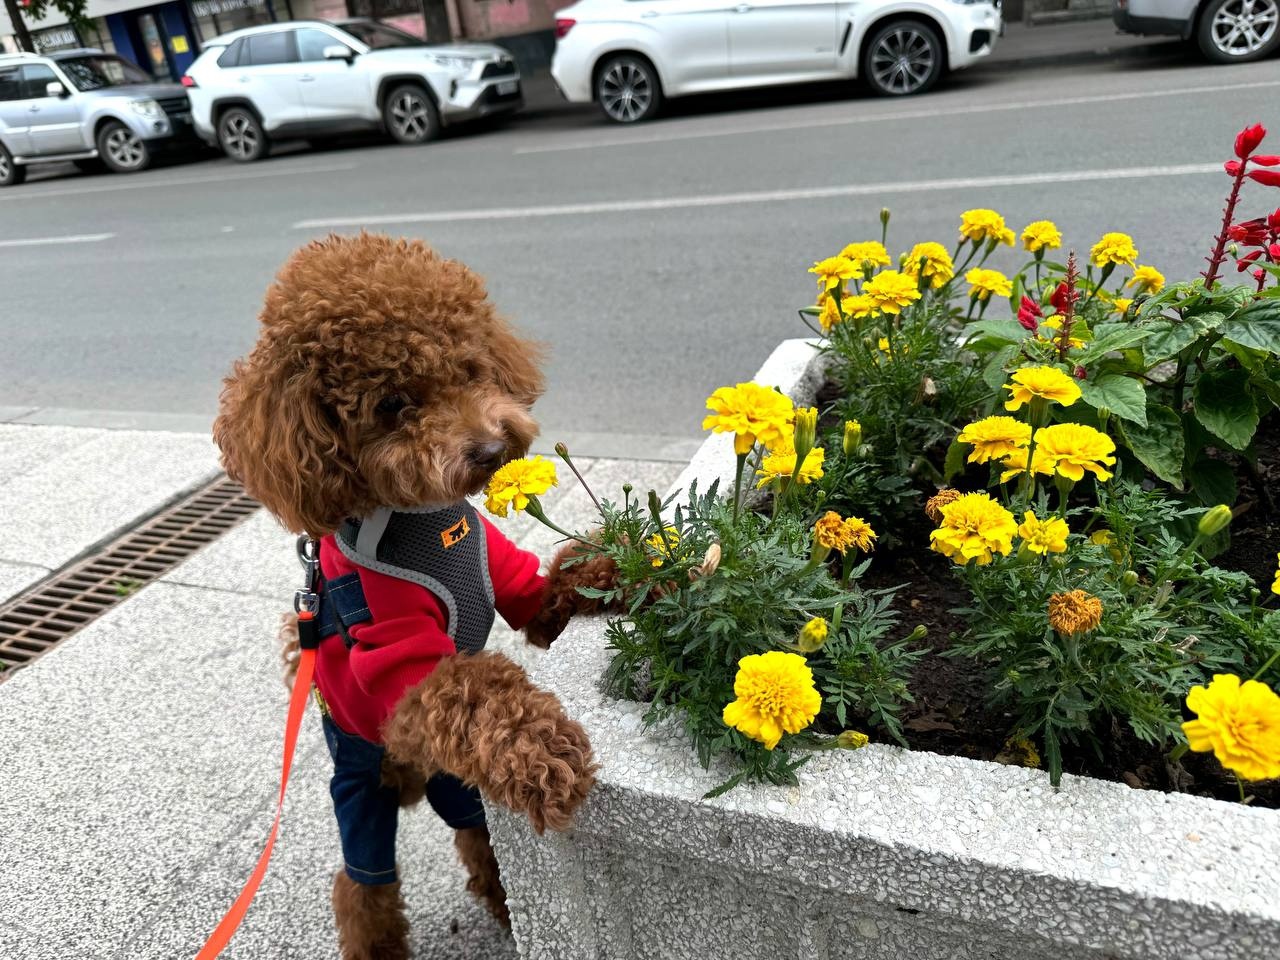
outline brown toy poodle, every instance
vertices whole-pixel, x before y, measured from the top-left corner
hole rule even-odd
[[[525,454],[538,429],[529,409],[543,388],[536,347],[520,339],[496,313],[477,274],[418,243],[366,234],[315,241],[292,255],[266,296],[259,342],[226,380],[214,433],[226,470],[290,529],[318,540],[316,687],[334,770],[331,787],[345,864],[335,877],[332,899],[344,960],[395,960],[409,956],[408,931],[394,850],[398,807],[424,798],[455,831],[456,847],[469,875],[468,887],[504,923],[507,908],[479,796],[527,815],[535,829],[565,829],[593,784],[594,766],[586,734],[552,695],[535,687],[518,665],[500,654],[482,651],[496,611],[538,646],[549,646],[573,613],[597,610],[575,587],[608,584],[612,570],[597,558],[562,569],[557,556],[546,579],[538,573],[539,559],[513,545],[466,502],[504,462]],[[286,638],[296,638],[297,621],[286,624]]]

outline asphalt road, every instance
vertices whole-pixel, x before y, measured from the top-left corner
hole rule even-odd
[[[583,454],[679,457],[699,438],[703,399],[716,386],[747,377],[779,339],[804,333],[794,312],[814,294],[808,264],[853,240],[876,237],[880,207],[892,207],[891,248],[930,238],[952,245],[962,209],[993,206],[1018,230],[1031,219],[1053,218],[1082,252],[1107,229],[1131,232],[1146,262],[1177,278],[1197,271],[1217,225],[1227,179],[1220,169],[1237,129],[1256,120],[1273,127],[1280,151],[1280,63],[1211,68],[1180,55],[1051,69],[991,68],[956,75],[929,97],[888,101],[833,87],[693,102],[659,123],[623,129],[607,125],[588,109],[547,109],[420,148],[362,144],[287,153],[248,167],[221,160],[173,165],[128,178],[58,173],[0,193],[0,408],[47,407],[46,419],[114,422],[98,411],[142,412],[150,423],[205,423],[215,410],[221,375],[253,342],[259,298],[287,253],[312,237],[363,226],[421,238],[487,275],[495,302],[527,333],[550,344],[549,391],[538,407],[546,439],[572,438]],[[1275,209],[1280,193],[1254,186],[1243,210]],[[1015,268],[1011,252],[998,265]]]

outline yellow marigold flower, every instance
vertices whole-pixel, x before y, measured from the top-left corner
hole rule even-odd
[[[1068,407],[1081,397],[1081,390],[1074,379],[1054,367],[1022,367],[1012,374],[1010,383],[1003,386],[1012,393],[1011,399],[1005,402],[1005,410],[1016,411],[1036,397],[1041,397]]]
[[[841,308],[846,316],[856,319],[864,319],[875,315],[878,311],[877,304],[870,298],[864,294],[857,294],[841,299]]]
[[[818,276],[818,282],[820,290],[826,291],[839,286],[845,281],[853,279],[859,276],[861,271],[859,265],[841,256],[837,256],[818,261],[807,271]]]
[[[1148,293],[1153,294],[1158,293],[1164,288],[1166,281],[1164,276],[1152,266],[1137,266],[1132,277],[1127,281],[1126,286],[1133,286],[1138,293]]]
[[[1027,510],[1024,516],[1024,523],[1019,526],[1018,535],[1029,550],[1042,555],[1049,552],[1062,554],[1066,549],[1069,531],[1068,524],[1056,516],[1044,521],[1037,518],[1033,511]]]
[[[811,653],[821,649],[827,639],[829,631],[827,620],[821,617],[816,617],[809,620],[800,631],[797,640],[797,645],[803,653]]]
[[[874,548],[874,542],[877,538],[877,535],[866,521],[858,517],[848,517],[843,522],[844,534],[852,545],[864,552],[871,552]]]
[[[735,453],[740,456],[749,452],[757,441],[772,449],[782,442],[789,442],[795,407],[791,399],[776,390],[751,382],[744,382],[732,387],[720,387],[707,399],[707,408],[714,412],[703,420],[702,427],[716,433],[731,432],[735,434]]]
[[[1008,230],[1003,217],[994,210],[980,208],[966,211],[961,215],[960,238],[980,243],[993,239],[1012,245],[1015,239],[1012,231]]]
[[[904,259],[903,272],[913,277],[927,279],[931,287],[936,289],[944,285],[954,277],[954,264],[949,252],[943,245],[935,242],[916,243]]]
[[[734,685],[735,700],[724,707],[722,718],[725,724],[738,730],[746,736],[761,743],[770,751],[776,747],[784,732],[794,734],[802,731],[812,723],[821,706],[821,697],[815,687],[812,673],[804,658],[799,654],[771,651],[763,654],[746,656],[741,659]]]
[[[956,438],[959,442],[969,444],[973,447],[967,462],[982,463],[1004,458],[1029,445],[1032,431],[1030,425],[1011,417],[1003,416],[991,416],[967,425]]]
[[[889,314],[897,314],[911,303],[921,298],[915,279],[909,275],[890,270],[886,270],[878,274],[863,286],[863,293],[875,306],[879,311]]]
[[[1003,468],[999,482],[1006,483],[1013,479],[1026,474],[1028,449],[1019,449],[1005,458],[1002,463]],[[1034,474],[1052,475],[1054,471],[1052,462],[1047,459],[1042,451],[1037,449],[1034,456],[1033,469]]]
[[[757,475],[761,477],[756,488],[762,488],[775,481],[789,481],[795,469],[797,453],[789,442],[770,451],[764,458]],[[823,477],[823,465],[825,454],[823,448],[818,447],[810,450],[803,460],[796,482],[803,486]]]
[[[993,295],[1003,298],[1009,297],[1012,292],[1012,281],[1000,272],[992,269],[974,268],[968,271],[965,276],[966,282],[970,284],[970,295],[984,301],[989,300]]]
[[[834,299],[826,296],[821,304],[818,320],[823,332],[829,334],[834,327],[842,321],[841,313]]]
[[[896,353],[891,348],[890,341],[885,337],[879,337],[877,343],[877,349],[891,359],[897,356],[902,356],[910,352],[908,345],[904,344],[900,345]],[[879,362],[879,357],[876,361]]]
[[[1129,235],[1117,232],[1105,233],[1090,250],[1090,262],[1097,267],[1126,265],[1133,266],[1138,256],[1138,251]]]
[[[936,524],[941,522],[943,508],[963,495],[962,491],[952,488],[942,488],[926,502],[925,514]]]
[[[814,530],[815,542],[825,550],[836,550],[843,554],[853,543],[852,532],[845,529],[844,521],[836,511],[828,511],[815,523]]]
[[[1013,514],[985,493],[970,493],[959,497],[941,509],[942,518],[939,527],[930,534],[931,549],[953,559],[957,563],[963,565],[974,559],[980,565],[991,563],[994,554],[1007,555],[1012,551],[1012,540],[1017,531],[1017,524]]]
[[[1048,620],[1053,629],[1063,636],[1086,633],[1097,628],[1101,621],[1103,609],[1100,599],[1082,590],[1078,589],[1065,593],[1051,594],[1048,605]]]
[[[1114,543],[1114,535],[1112,531],[1104,529],[1096,531],[1090,535],[1089,539],[1090,543],[1101,546],[1108,547]]]
[[[1061,246],[1062,235],[1054,222],[1046,220],[1040,220],[1028,224],[1021,236],[1024,248],[1028,251],[1034,253],[1047,249],[1057,248]]]
[[[850,243],[838,255],[866,269],[869,264],[871,268],[879,266],[888,266],[892,262],[885,247],[880,242],[872,241]]]
[[[1112,299],[1112,307],[1115,313],[1123,316],[1126,313],[1133,302],[1132,298],[1117,297]]]
[[[509,508],[519,512],[527,508],[530,497],[542,495],[558,483],[554,464],[537,455],[531,458],[521,458],[510,461],[497,470],[491,478],[486,488],[486,509],[497,516],[507,517]]]
[[[651,562],[653,568],[660,568],[667,560],[669,554],[673,554],[677,551],[680,540],[680,533],[675,527],[667,525],[663,527],[664,533],[656,532],[648,537],[645,542],[656,553]]]
[[[1037,455],[1043,455],[1056,473],[1073,481],[1081,480],[1086,469],[1105,482],[1113,475],[1103,467],[1115,464],[1115,443],[1109,436],[1089,426],[1072,423],[1061,423],[1038,429],[1034,436]]]
[[[861,748],[867,745],[870,741],[868,735],[859,731],[853,730],[847,730],[840,733],[837,738],[837,743],[839,747],[852,750]]]
[[[1055,316],[1041,321],[1039,325],[1040,329],[1048,329],[1055,332],[1052,334],[1044,335],[1046,339],[1058,341],[1062,325],[1062,320]],[[1084,341],[1076,336],[1068,335],[1068,344],[1071,349],[1081,349],[1084,345]]]
[[[1229,674],[1214,675],[1209,687],[1193,686],[1186,699],[1187,706],[1198,718],[1181,724],[1191,749],[1198,752],[1212,751],[1223,766],[1245,780],[1266,780],[1280,777],[1280,697],[1265,683],[1255,680],[1241,681],[1239,677]]]
[[[1273,593],[1280,595],[1280,552],[1277,556],[1278,565],[1273,584],[1271,589]]]

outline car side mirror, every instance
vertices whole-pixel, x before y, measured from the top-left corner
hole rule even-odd
[[[62,83],[57,81],[52,81],[47,83],[45,89],[47,97],[63,97],[67,95],[67,91]]]
[[[325,47],[322,52],[322,55],[325,60],[343,60],[349,63],[354,60],[355,55],[355,51],[351,48],[343,44],[335,44]]]

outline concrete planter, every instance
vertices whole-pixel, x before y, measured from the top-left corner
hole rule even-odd
[[[609,657],[600,620],[573,624],[534,673],[586,727],[603,769],[572,834],[535,836],[524,820],[491,808],[491,825],[509,896],[514,931],[521,957],[559,960],[644,958],[857,958],[861,960],[1275,960],[1280,954],[1280,813],[1068,776],[1056,792],[1042,772],[881,746],[820,754],[801,769],[798,788],[740,787],[710,802],[699,798],[730,775],[729,768],[701,771],[682,732],[673,725],[641,730],[642,704],[607,699],[598,684]],[[809,401],[822,373],[811,344],[790,340],[779,347],[755,378]],[[731,437],[712,437],[677,484],[699,477],[701,486],[732,469]]]

